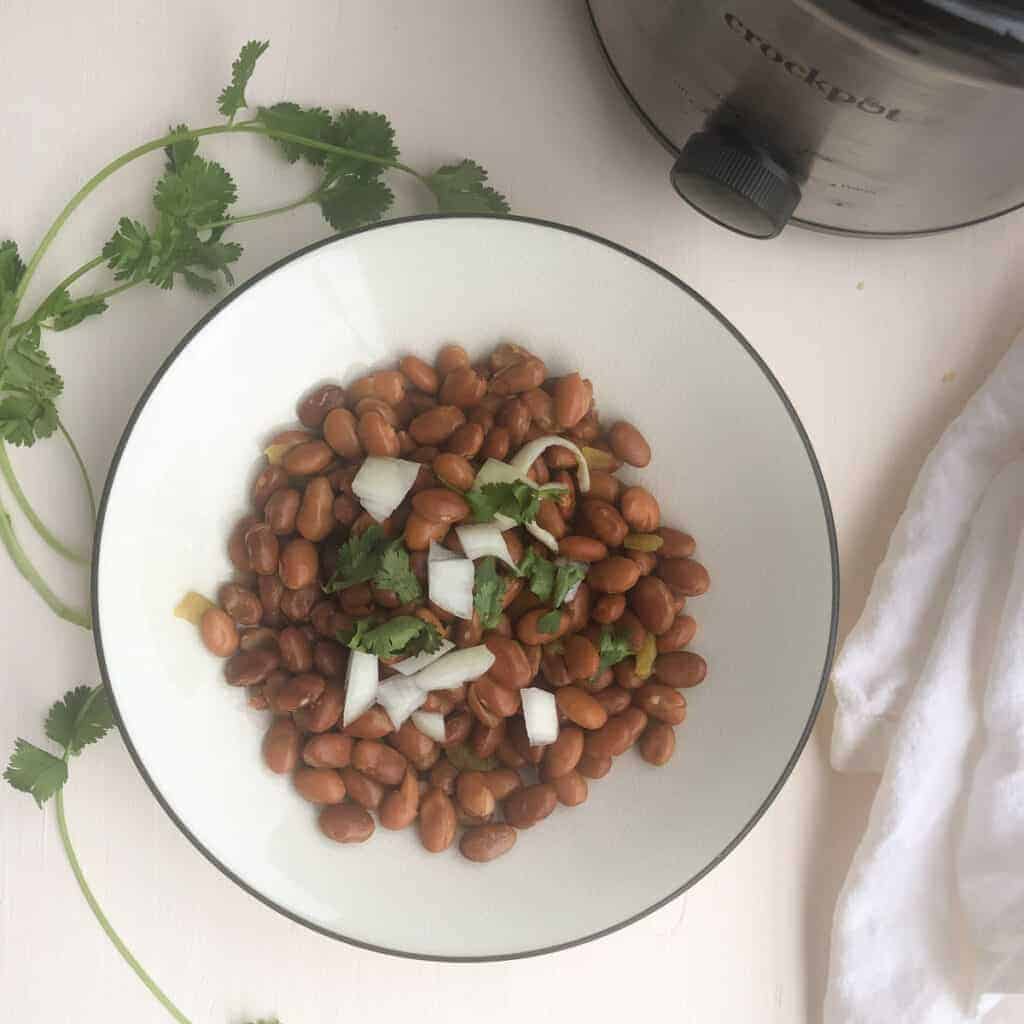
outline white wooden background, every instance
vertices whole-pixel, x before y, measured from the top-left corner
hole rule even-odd
[[[791,230],[772,244],[746,242],[701,220],[675,198],[667,182],[668,158],[627,108],[603,66],[579,0],[440,2],[129,0],[0,0],[0,230],[30,251],[64,200],[106,160],[184,119],[195,126],[216,121],[215,99],[242,40],[270,38],[249,99],[365,106],[391,114],[406,161],[423,166],[469,154],[487,166],[518,212],[577,224],[634,248],[674,271],[719,307],[752,340],[787,389],[815,445],[830,487],[842,553],[844,633],[855,618],[918,466],[938,435],[1024,325],[1024,219],[1019,215],[930,240],[883,243],[832,238]],[[831,710],[828,706],[789,784],[749,838],[695,890],[632,929],[570,952],[518,964],[466,967],[410,963],[349,948],[291,924],[235,888],[196,852],[158,808],[115,735],[77,762],[67,796],[70,823],[88,878],[129,945],[194,1022],[226,1024],[277,1012],[285,1024],[341,1020],[447,1022],[639,1018],[784,1024],[820,1018],[833,901],[864,822],[872,784],[833,775],[826,764]],[[58,844],[53,816],[0,786],[0,1018],[36,1024],[161,1021],[162,1011],[110,948],[81,900]],[[156,366],[208,304],[186,293],[137,289],[102,318],[50,342],[68,386],[63,409],[99,485],[130,410]],[[41,713],[66,687],[98,678],[90,636],[56,621],[1,558],[0,749],[5,757],[16,735],[41,738]],[[98,249],[121,214],[145,217],[157,156],[118,175],[81,210],[45,263],[39,286],[50,285]],[[220,139],[203,145],[238,177],[242,208],[258,209],[298,194],[306,179],[268,155],[260,140]],[[56,526],[86,541],[83,509],[68,457],[55,442],[17,455],[18,472]],[[327,231],[314,210],[241,229],[242,278]],[[87,581],[43,558],[66,593],[84,600]],[[400,208],[411,212],[420,198],[402,190]]]

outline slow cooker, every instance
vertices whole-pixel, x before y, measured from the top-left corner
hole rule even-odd
[[[833,232],[882,236],[927,234],[986,220],[1024,205],[1024,3],[996,0],[588,0],[591,17],[610,66],[639,113],[676,158],[670,180],[684,200],[716,222],[751,237],[772,238],[789,222]]]

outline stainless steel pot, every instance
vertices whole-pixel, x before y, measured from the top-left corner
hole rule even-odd
[[[930,233],[985,220],[1024,205],[1024,4],[1009,0],[588,0],[591,16],[612,70],[648,125],[677,158],[670,178],[683,199],[717,222],[751,237],[774,237],[790,219],[804,226],[843,233],[896,236]]]

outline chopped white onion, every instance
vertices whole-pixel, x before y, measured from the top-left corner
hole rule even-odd
[[[343,726],[347,726],[375,704],[378,689],[379,673],[378,660],[376,656],[361,651],[350,651],[347,668],[345,700],[343,716]]]
[[[442,640],[438,650],[432,653],[422,652],[397,663],[392,666],[402,675],[410,676],[420,671],[454,649],[454,644],[448,640]]]
[[[446,738],[446,730],[444,716],[438,712],[432,712],[416,711],[411,715],[413,724],[421,733],[438,743],[444,743]]]
[[[576,456],[578,465],[578,482],[581,493],[587,493],[590,488],[590,480],[589,467],[579,447],[566,438],[554,435],[545,435],[527,443],[519,451],[509,464],[519,476],[524,478],[536,459],[549,447],[560,446],[568,449]]]
[[[590,567],[588,563],[560,558],[555,560],[556,566],[574,566],[581,570],[583,574],[582,578],[572,586],[563,599],[563,604],[566,604],[573,600],[585,579]]]
[[[532,521],[525,524],[525,528],[529,534],[542,543],[552,551],[556,553],[559,551],[559,544],[555,537],[548,531],[541,527],[536,521]]]
[[[475,679],[489,671],[495,659],[493,654],[486,645],[479,645],[449,653],[415,675],[409,678],[423,691],[450,689]]]
[[[437,561],[428,565],[429,597],[432,602],[445,611],[462,619],[473,619],[473,595],[475,576],[473,563],[467,558],[457,558],[450,560]]]
[[[473,560],[487,556],[495,556],[514,569],[517,565],[512,559],[500,525],[494,522],[479,524],[458,526],[455,531],[463,548],[466,558]]]
[[[495,483],[517,483],[524,475],[511,465],[489,457],[485,462],[477,474],[473,485],[474,489],[479,489],[488,484]]]
[[[430,541],[428,556],[428,565],[435,562],[457,559],[461,557],[458,553],[450,550],[434,541]]]
[[[536,687],[530,687],[520,691],[520,696],[527,735],[531,746],[547,745],[555,741],[559,733],[557,708],[554,694]]]
[[[425,702],[427,694],[414,683],[411,677],[400,677],[391,677],[379,685],[377,692],[377,700],[384,709],[396,730]]]
[[[352,483],[352,491],[364,508],[378,523],[389,517],[402,502],[414,484],[421,468],[418,463],[393,458],[369,456],[364,461]]]

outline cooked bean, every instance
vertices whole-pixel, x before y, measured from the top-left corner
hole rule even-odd
[[[524,392],[520,395],[520,399],[526,406],[530,414],[532,424],[545,434],[550,434],[557,429],[555,420],[554,401],[551,395],[539,387]]]
[[[464,348],[456,344],[448,344],[441,348],[436,361],[437,370],[440,375],[444,376],[459,368],[468,367],[470,363],[468,355]]]
[[[616,685],[612,685],[596,694],[594,696],[605,710],[609,717],[620,714],[630,706],[631,700],[630,692]]]
[[[294,589],[285,588],[281,598],[280,607],[282,612],[286,617],[294,622],[303,622],[307,620],[313,608],[322,595],[318,585],[314,583]]]
[[[520,393],[539,387],[544,381],[547,375],[546,365],[538,358],[531,356],[498,370],[491,379],[490,386],[493,393],[506,396]]]
[[[662,766],[670,760],[674,752],[675,746],[675,732],[671,726],[662,722],[656,721],[649,725],[640,739],[639,744],[639,750],[643,759],[654,766]]]
[[[572,560],[590,563],[602,561],[608,556],[607,546],[601,541],[594,538],[578,535],[562,536],[559,542],[559,553],[565,558]]]
[[[396,408],[376,397],[368,397],[360,400],[356,405],[354,411],[357,419],[371,411],[379,413],[386,422],[396,429],[400,426],[399,414]]]
[[[554,413],[559,429],[566,430],[574,428],[586,414],[590,408],[591,398],[581,376],[577,371],[558,379],[554,388]]]
[[[279,577],[280,576],[260,576],[257,580],[257,588],[263,612],[262,621],[264,625],[275,627],[284,624],[283,616],[280,610],[280,602],[284,592],[284,586]]]
[[[474,717],[468,712],[461,712],[448,717],[445,722],[445,740],[442,745],[446,747],[453,746],[464,743],[469,736],[474,724]]]
[[[312,668],[313,660],[312,646],[302,630],[294,626],[290,626],[282,630],[278,638],[278,646],[282,663],[287,670],[294,673],[307,673]]]
[[[639,570],[631,559],[619,556],[612,556],[593,565],[587,578],[591,588],[599,593],[615,594],[624,593],[632,588],[640,577]]]
[[[261,649],[278,651],[277,634],[275,630],[263,626],[251,629],[247,629],[241,632],[239,645],[240,649],[245,651]]]
[[[568,528],[554,501],[550,500],[542,500],[539,505],[536,517],[537,524],[552,534],[556,541],[560,541],[566,535]]]
[[[261,575],[271,575],[277,572],[277,567],[279,551],[279,543],[276,536],[268,525],[264,523],[254,523],[245,531],[244,540],[250,565],[253,571]]]
[[[321,427],[329,413],[334,409],[341,407],[346,399],[344,389],[337,385],[325,384],[315,389],[304,397],[297,406],[297,414],[300,421],[304,426],[314,429]]]
[[[653,576],[642,576],[629,593],[629,605],[645,628],[656,636],[664,634],[672,625],[675,619],[675,611],[673,598],[666,585],[659,579]]]
[[[318,819],[320,829],[331,840],[341,843],[361,843],[369,839],[374,832],[374,820],[362,807],[351,804],[343,803],[325,807]]]
[[[294,532],[296,519],[302,500],[302,495],[298,490],[287,487],[275,492],[268,501],[264,510],[264,517],[267,524],[276,535],[281,536]]]
[[[471,861],[481,863],[489,862],[509,851],[516,843],[516,831],[510,825],[499,823],[488,823],[469,828],[461,838],[459,848],[464,857]]]
[[[537,765],[542,761],[544,746],[531,746],[526,732],[524,719],[519,715],[505,722],[506,735],[511,745],[525,763]],[[516,766],[509,764],[510,768]]]
[[[459,773],[459,769],[446,758],[441,758],[430,771],[429,780],[430,785],[436,787],[450,796],[454,793],[455,786]]]
[[[280,662],[279,653],[275,650],[256,649],[237,653],[226,663],[224,673],[228,684],[239,686],[253,686],[264,682],[269,674],[277,668]]]
[[[482,426],[476,423],[465,423],[451,434],[445,445],[448,452],[467,458],[472,458],[476,456],[482,447],[484,439],[484,430]]]
[[[422,845],[430,852],[435,853],[442,852],[451,845],[455,837],[457,822],[455,808],[450,798],[441,789],[431,788],[421,800],[419,818],[419,834]]]
[[[638,689],[645,682],[636,673],[636,664],[634,658],[627,658],[614,666],[613,671],[615,685],[629,691]]]
[[[414,387],[425,393],[432,395],[436,393],[439,387],[439,377],[437,371],[424,361],[416,356],[410,355],[403,358],[399,364],[402,371]]]
[[[680,650],[692,641],[697,629],[697,622],[690,615],[680,615],[673,621],[668,630],[657,638],[657,649],[659,654],[672,653]]]
[[[492,677],[483,676],[470,684],[467,694],[467,702],[470,709],[478,720],[487,727],[495,728],[501,719],[507,718],[516,713],[520,705],[518,692],[499,685]]]
[[[684,650],[670,653],[659,654],[654,663],[654,674],[660,682],[675,688],[690,688],[704,681],[707,671],[707,664],[703,657],[693,652]]]
[[[611,668],[606,668],[590,679],[585,680],[580,684],[588,693],[597,694],[612,685],[614,681],[614,675]]]
[[[566,637],[563,643],[565,664],[570,679],[574,681],[591,678],[599,671],[600,659],[598,650],[592,642],[586,637],[578,633]]]
[[[484,642],[495,659],[487,674],[500,686],[515,690],[528,686],[533,676],[529,659],[522,645],[515,641],[491,632],[487,634]]]
[[[658,553],[664,558],[687,558],[693,555],[695,548],[694,538],[685,532],[667,527],[661,527],[657,532],[664,542]]]
[[[558,689],[555,695],[558,708],[570,721],[587,730],[598,730],[606,724],[608,716],[601,704],[590,694],[576,686],[566,686]]]
[[[616,477],[604,471],[592,470],[590,474],[590,489],[587,495],[588,499],[603,501],[613,506],[618,500],[621,490],[621,483]]]
[[[379,412],[371,411],[360,417],[357,427],[360,442],[368,455],[380,457],[398,457],[400,453],[400,445],[395,428],[391,426]]]
[[[354,742],[352,738],[335,732],[323,732],[308,739],[302,749],[302,759],[308,766],[316,768],[334,768],[338,769],[346,767],[351,763],[351,755]]]
[[[461,409],[453,405],[439,405],[421,413],[412,420],[409,426],[409,433],[418,445],[439,446],[467,421]]]
[[[419,492],[412,498],[412,507],[418,515],[433,523],[460,523],[470,515],[470,506],[462,496],[446,488],[431,488]]]
[[[455,793],[458,804],[467,814],[480,818],[486,818],[492,814],[496,805],[495,797],[488,785],[484,773],[479,771],[464,771],[458,777],[455,788]]]
[[[512,792],[522,787],[523,783],[518,771],[507,767],[500,769],[496,769],[483,773],[484,781],[497,802],[501,802]]]
[[[486,382],[480,377],[478,373],[468,366],[463,366],[449,372],[445,375],[441,385],[439,399],[442,404],[456,406],[462,409],[470,408],[478,404],[483,397],[487,389]]]
[[[579,509],[583,520],[595,536],[610,548],[620,547],[629,531],[627,524],[614,506],[607,502],[588,498]]]
[[[531,418],[529,410],[525,403],[515,398],[510,398],[504,402],[498,411],[496,419],[497,424],[504,427],[508,430],[511,445],[516,448],[522,444],[531,423]]]
[[[333,512],[334,494],[327,477],[320,476],[310,480],[306,487],[295,523],[298,532],[305,538],[314,542],[318,542],[326,538],[336,526]]]
[[[657,558],[654,553],[634,550],[627,550],[625,556],[634,562],[641,576],[648,576],[653,572],[657,566]]]
[[[542,645],[562,636],[569,627],[570,621],[569,615],[563,611],[555,612],[559,617],[559,625],[551,632],[547,632],[541,629],[539,623],[544,616],[552,614],[549,609],[539,608],[528,612],[519,619],[516,625],[516,636],[521,643],[529,645]]]
[[[320,698],[324,691],[327,682],[320,676],[313,673],[305,673],[291,677],[281,685],[275,688],[273,696],[269,698],[271,709],[278,713],[291,713],[312,704]]]
[[[404,538],[406,546],[411,552],[428,550],[431,540],[440,542],[447,533],[450,527],[451,523],[438,523],[432,522],[413,511],[406,522],[404,530]]]
[[[244,626],[255,626],[259,624],[264,613],[258,597],[254,592],[236,583],[230,582],[222,585],[218,592],[218,602],[236,624]]]
[[[346,670],[348,659],[348,650],[332,639],[325,639],[317,642],[313,649],[314,666],[318,672],[328,678],[343,676]]]
[[[299,444],[289,449],[285,454],[282,460],[282,464],[287,473],[294,476],[307,476],[319,473],[329,465],[334,457],[334,453],[330,446],[321,440],[314,440]]]
[[[612,450],[620,460],[638,468],[646,467],[651,462],[651,450],[646,440],[636,427],[629,423],[622,421],[614,423],[608,435]]]
[[[357,459],[363,456],[363,446],[358,433],[357,419],[349,409],[337,408],[328,414],[323,425],[324,439],[332,450],[344,459]]]
[[[541,673],[552,688],[558,688],[570,685],[572,681],[568,671],[564,657],[557,653],[544,653],[541,662]]]
[[[607,625],[617,622],[625,609],[627,599],[621,594],[607,594],[601,596],[594,605],[591,613],[592,617],[596,622]]]
[[[708,572],[702,564],[690,558],[662,558],[658,564],[657,575],[665,582],[677,588],[687,596],[698,596],[705,593],[709,589],[710,581]]]
[[[407,827],[415,820],[419,806],[419,787],[418,778],[414,770],[408,769],[398,789],[386,795],[379,809],[379,817],[382,826],[391,830],[398,830]]]
[[[300,734],[296,726],[288,715],[274,718],[264,737],[262,750],[265,763],[270,770],[278,774],[289,774],[294,770],[297,760],[300,741]]]
[[[591,589],[585,581],[578,586],[576,593],[571,600],[567,601],[563,606],[570,616],[569,632],[575,632],[585,628],[590,618],[591,600]]]
[[[588,732],[585,738],[585,752],[593,757],[600,758],[618,756],[628,748],[632,741],[632,735],[631,724],[624,720],[621,715],[608,719],[604,726],[599,729]]]
[[[576,501],[576,485],[573,478],[567,470],[559,470],[552,475],[554,483],[561,485],[563,489],[562,493],[554,499],[555,503],[566,522],[571,522],[575,515]]]
[[[211,653],[218,657],[229,657],[238,650],[240,638],[236,623],[227,612],[217,607],[210,607],[203,614],[200,625],[200,632],[203,643]]]
[[[639,653],[646,639],[646,631],[636,615],[627,608],[619,618],[615,633],[625,636],[633,653]]]
[[[660,506],[654,495],[644,488],[637,486],[629,487],[622,493],[619,504],[621,514],[633,531],[640,533],[650,533],[657,529],[660,523]]]
[[[327,805],[340,804],[346,797],[345,784],[338,772],[330,768],[298,767],[293,776],[293,782],[296,789],[303,798],[314,804]]]
[[[369,709],[342,730],[347,735],[361,739],[378,739],[394,731],[393,726],[385,711],[378,704]]]
[[[581,776],[587,779],[597,780],[607,775],[613,765],[611,756],[603,757],[594,756],[584,752],[576,769]]]
[[[353,751],[352,765],[357,771],[383,785],[390,786],[397,786],[404,777],[407,767],[407,761],[399,751],[379,741],[366,739],[357,741]]]
[[[588,788],[586,780],[580,772],[575,769],[551,781],[559,802],[565,806],[571,807],[580,805],[586,800],[588,793]]]
[[[584,731],[577,726],[563,726],[555,741],[546,747],[542,763],[543,780],[550,782],[575,769],[583,752],[584,746]]]
[[[486,725],[479,721],[475,724],[469,738],[470,749],[480,758],[488,758],[495,754],[505,736],[506,730],[506,719],[500,719],[495,726]]]
[[[452,453],[442,453],[435,458],[432,464],[433,471],[438,480],[460,491],[466,491],[471,488],[475,477],[475,471],[469,461],[463,457]]]
[[[511,437],[508,428],[504,426],[496,425],[485,431],[486,435],[480,453],[480,458],[489,459],[504,460],[509,453],[511,446]]]
[[[478,612],[474,612],[473,618],[469,620],[458,620],[453,629],[452,638],[458,648],[464,648],[478,645],[482,639],[483,631]]]
[[[339,679],[328,679],[322,693],[316,700],[294,712],[294,718],[299,728],[308,733],[323,733],[337,725],[342,715],[345,696],[344,683]]]
[[[645,730],[649,722],[648,714],[639,706],[634,705],[624,710],[618,717],[625,723],[629,733],[629,746],[632,746]]]
[[[558,800],[554,787],[546,782],[524,787],[514,791],[506,797],[504,804],[504,813],[507,823],[518,829],[528,829],[551,814]]]
[[[227,547],[230,560],[236,569],[241,572],[252,572],[252,566],[245,540],[245,536],[251,526],[258,522],[257,518],[251,515],[243,518],[237,523],[230,534]]]
[[[283,488],[287,488],[289,481],[289,474],[282,465],[269,465],[260,472],[253,485],[251,495],[252,504],[256,510],[262,512],[270,498]]]
[[[380,783],[364,775],[350,765],[340,770],[349,798],[367,810],[376,810],[383,799],[384,789]]]
[[[635,692],[634,701],[651,718],[676,726],[685,720],[687,709],[685,697],[675,689],[662,683],[648,682]]]

